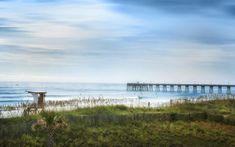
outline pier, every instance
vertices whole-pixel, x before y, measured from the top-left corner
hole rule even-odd
[[[193,93],[200,93],[205,94],[207,93],[211,94],[215,93],[222,94],[231,94],[232,92],[231,88],[235,88],[235,85],[225,84],[179,84],[161,83],[127,83],[127,91],[147,91],[166,92],[177,92],[181,93],[183,92],[188,93],[192,92]]]

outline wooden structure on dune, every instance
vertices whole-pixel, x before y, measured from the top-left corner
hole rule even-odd
[[[43,111],[45,106],[45,97],[47,92],[43,91],[25,91],[27,92],[31,94],[32,94],[33,98],[33,103],[31,105],[27,106],[27,107],[24,111],[24,115],[29,115],[30,113],[34,113],[34,114],[41,110]]]

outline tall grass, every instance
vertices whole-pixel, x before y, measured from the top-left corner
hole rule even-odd
[[[75,146],[111,146],[115,145],[126,146],[139,146],[143,145],[148,146],[165,146],[170,145],[174,146],[186,144],[188,146],[193,146],[190,141],[191,141],[198,146],[208,146],[235,145],[235,136],[233,131],[235,131],[235,99],[219,99],[221,100],[205,101],[194,103],[189,102],[185,103],[178,103],[168,107],[156,108],[141,107],[135,108],[122,105],[112,106],[103,106],[80,108],[71,111],[49,112],[45,112],[41,115],[33,115],[25,117],[12,118],[4,119],[0,119],[0,144],[14,146],[17,144],[23,146],[46,146],[47,135],[42,131],[36,132],[32,131],[32,125],[39,119],[43,117],[49,120],[54,120],[55,116],[60,116],[64,118],[70,127],[56,131],[54,138],[56,146],[64,146],[68,145]],[[227,113],[223,113],[225,109]]]
[[[92,108],[79,108],[72,111],[67,111],[55,112],[53,114],[62,116],[71,123],[82,124],[96,125],[104,123],[126,124],[137,121],[146,122],[181,121],[207,121],[214,122],[231,125],[235,125],[235,102],[234,98],[229,100],[217,100],[198,103],[182,103],[163,108],[131,108],[123,105],[111,106],[99,106]],[[0,119],[0,137],[8,137],[6,136],[14,137],[18,135],[29,131],[30,127],[29,126],[35,122],[41,116],[37,115],[31,115],[33,116],[14,118],[4,119]],[[231,110],[225,113],[220,111],[222,109]],[[52,116],[51,114],[47,116]]]

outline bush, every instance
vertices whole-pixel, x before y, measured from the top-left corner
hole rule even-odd
[[[194,120],[192,121],[199,120],[206,120],[207,118],[207,113],[205,112],[201,112],[203,113],[189,113],[188,117],[190,118],[187,120]]]
[[[34,137],[26,134],[23,134],[20,139],[19,138],[17,142],[21,145],[19,146],[28,147],[43,146],[42,140],[41,142],[40,139],[38,137]]]
[[[128,107],[123,105],[118,105],[113,108],[115,108],[122,111],[128,110]]]
[[[44,121],[45,119],[48,125],[53,124],[54,120],[54,118],[58,115],[53,111],[43,111],[39,114],[43,117]]]
[[[169,114],[170,118],[169,121],[176,121],[177,119],[177,113],[171,113]]]
[[[208,114],[208,120],[211,121],[222,123],[224,122],[224,117],[222,115],[212,114]]]
[[[224,119],[224,123],[230,125],[235,125],[235,118],[233,117],[227,117],[225,118]]]

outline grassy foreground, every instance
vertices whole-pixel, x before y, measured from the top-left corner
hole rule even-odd
[[[53,137],[54,146],[130,146],[162,146],[192,146],[204,147],[212,146],[214,147],[218,146],[235,147],[235,100],[216,100],[212,101],[195,104],[188,103],[175,105],[170,107],[158,109],[138,108],[128,108],[124,106],[116,106],[89,108],[79,109],[72,111],[51,113],[53,112],[47,112],[46,116],[49,118],[51,117],[58,116],[66,122],[66,127],[56,127]],[[33,124],[44,115],[33,115],[33,116],[5,119],[0,119],[0,146],[48,146],[47,142],[49,133],[42,129],[36,130],[36,131],[32,129]]]

